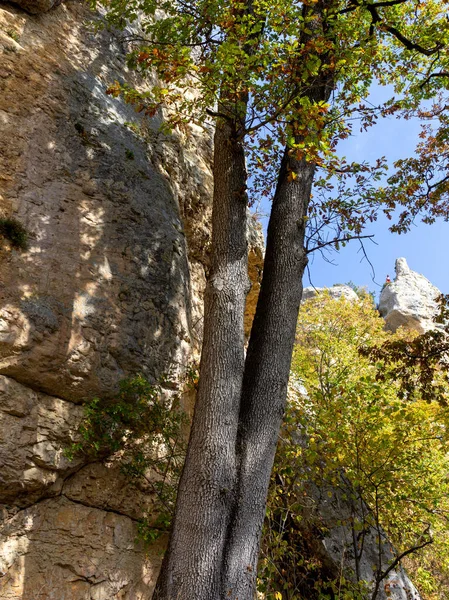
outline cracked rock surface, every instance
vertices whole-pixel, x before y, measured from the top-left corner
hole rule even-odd
[[[154,505],[152,492],[132,486],[116,466],[67,460],[63,451],[75,438],[85,398],[113,396],[121,379],[140,371],[152,381],[165,372],[182,373],[201,341],[202,296],[208,259],[212,145],[210,135],[194,128],[183,137],[159,134],[160,117],[147,120],[121,101],[106,94],[107,86],[119,78],[135,85],[146,85],[127,72],[125,61],[126,49],[119,35],[105,30],[95,35],[86,21],[102,17],[91,13],[83,2],[22,1],[15,4],[0,3],[0,217],[14,217],[29,231],[29,250],[20,253],[0,239],[0,599],[7,600],[149,600],[162,557],[163,538],[146,553],[137,541],[137,520]]]
[[[0,548],[1,596],[2,600],[33,600],[38,599],[71,600],[108,600],[118,598],[141,600],[150,598],[154,579],[160,564],[161,543],[153,545],[147,555],[136,542],[137,531],[135,522],[126,516],[72,502],[63,496],[43,500],[4,520],[1,529]]]
[[[0,375],[0,541],[0,596],[2,600],[71,599],[107,600],[116,598],[149,599],[160,563],[164,538],[146,553],[137,541],[137,521],[144,513],[151,512],[154,498],[148,490],[139,489],[126,479],[117,466],[107,466],[97,463],[83,465],[80,460],[70,462],[64,457],[63,448],[76,438],[75,432],[82,415],[82,408],[74,403],[33,391],[9,378]]]

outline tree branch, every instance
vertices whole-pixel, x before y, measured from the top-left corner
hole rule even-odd
[[[443,44],[438,44],[432,49],[428,49],[406,38],[397,28],[382,21],[375,4],[371,5],[366,5],[366,8],[371,15],[372,19],[372,22],[370,30],[373,30],[373,25],[379,24],[380,28],[388,32],[392,35],[399,41],[400,41],[405,48],[412,51],[416,51],[427,56],[431,56],[443,48]]]
[[[387,0],[372,4],[373,7],[379,8],[397,5],[402,4],[410,0]],[[350,6],[338,12],[337,14],[346,14],[355,10],[360,7],[367,8],[367,5],[363,3],[362,4],[357,2],[351,2]]]
[[[441,72],[436,72],[431,74],[421,83],[419,87],[422,89],[428,82],[429,84],[430,79],[436,77],[449,77],[449,71],[439,71]]]
[[[370,235],[366,235],[362,236],[358,235],[354,236],[345,236],[342,238],[334,238],[333,240],[319,244],[311,249],[306,249],[306,255],[317,250],[333,244],[338,243],[350,241],[356,239],[360,240],[361,239],[373,238],[375,236],[372,234]]]
[[[381,581],[387,577],[390,572],[397,566],[404,557],[423,548],[428,545],[433,544],[433,540],[431,537],[430,539],[401,553],[386,570],[386,571],[382,573]]]

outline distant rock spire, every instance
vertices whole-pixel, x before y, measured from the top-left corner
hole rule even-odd
[[[400,276],[405,275],[411,272],[411,271],[405,258],[401,257],[396,259],[395,264],[396,278]]]
[[[416,330],[421,333],[435,327],[434,318],[437,311],[436,298],[441,294],[440,290],[422,275],[410,269],[405,258],[397,258],[395,265],[396,275],[394,281],[385,286],[380,295],[379,310],[386,322],[387,328],[394,331],[401,326]]]

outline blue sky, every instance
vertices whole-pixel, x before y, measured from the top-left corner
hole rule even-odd
[[[383,216],[365,232],[373,235],[377,245],[369,242],[364,243],[369,259],[373,265],[377,284],[383,284],[388,273],[393,279],[395,259],[404,255],[411,269],[421,273],[444,292],[449,291],[449,270],[446,255],[449,244],[449,223],[438,221],[432,225],[426,225],[418,222],[408,234],[393,234],[388,231],[389,222]],[[342,143],[340,147],[349,160],[374,162],[377,157],[385,155],[389,162],[412,154],[418,140],[419,124],[411,121],[403,121],[391,117],[382,120],[367,132],[354,134],[350,139]],[[370,290],[377,291],[379,287],[372,280],[372,270],[368,262],[362,258],[359,242],[354,241],[340,251],[327,255],[336,265],[327,264],[317,252],[310,265],[311,280],[315,286],[327,286],[337,282],[344,283],[351,280],[358,285],[366,285]]]
[[[357,285],[366,286],[369,290],[378,293],[388,273],[394,279],[394,266],[396,258],[405,257],[411,269],[420,272],[443,292],[449,292],[449,268],[446,254],[449,248],[449,223],[439,221],[432,225],[425,225],[418,221],[409,233],[399,235],[388,232],[389,221],[383,217],[367,228],[365,234],[374,234],[376,245],[366,240],[365,248],[375,273],[375,283],[371,266],[363,257],[358,240],[351,242],[339,252],[333,251],[325,256],[335,264],[328,264],[318,252],[310,256],[309,268],[311,280],[314,286],[319,287],[352,281]],[[340,144],[341,154],[346,156],[349,161],[367,161],[374,162],[377,157],[386,156],[390,164],[398,158],[410,156],[413,152],[417,142],[420,129],[418,122],[399,120],[393,117],[381,120],[366,132],[360,134],[354,126],[354,135]],[[380,101],[380,93],[376,93],[373,101]],[[303,285],[310,285],[307,275]]]

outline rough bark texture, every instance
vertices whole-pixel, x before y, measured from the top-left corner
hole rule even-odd
[[[226,123],[218,125],[215,136],[212,264],[205,295],[204,337],[200,373],[200,383],[186,461],[178,492],[178,499],[170,544],[154,597],[158,600],[217,600],[220,596],[220,577],[231,503],[230,498],[236,479],[235,448],[244,361],[244,341],[243,316],[248,288],[246,227],[247,201],[245,190],[246,176],[244,153],[241,144],[233,140],[233,129]]]
[[[303,159],[297,160],[287,147],[281,165],[268,228],[267,245],[263,276],[245,364],[236,451],[237,455],[238,478],[229,537],[226,549],[222,588],[222,597],[231,600],[253,600],[255,592],[258,556],[271,471],[286,402],[288,380],[299,308],[302,296],[302,277],[308,261],[304,244],[307,213],[316,165]],[[304,5],[303,12],[305,19],[315,15],[311,32],[303,33],[300,41],[306,43],[315,35],[314,31],[330,33],[322,14],[334,0],[325,0],[312,6]],[[307,96],[312,103],[329,99],[333,84],[332,71],[326,71],[310,81]],[[321,55],[323,64],[330,62],[330,56]],[[292,123],[292,131],[301,123]],[[296,143],[303,140],[296,135]]]
[[[286,150],[282,163],[278,186],[274,198],[268,233],[264,273],[245,365],[237,451],[240,464],[239,482],[229,542],[227,546],[223,587],[223,598],[243,600],[253,599],[261,531],[263,524],[268,486],[279,431],[284,411],[290,365],[298,313],[302,292],[302,277],[307,261],[304,248],[305,220],[315,166],[304,161],[299,163],[291,158]],[[295,181],[288,180],[289,169],[299,173]]]

